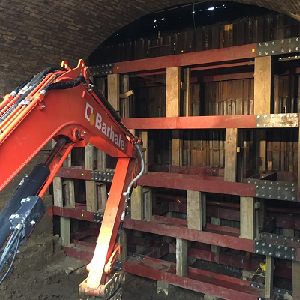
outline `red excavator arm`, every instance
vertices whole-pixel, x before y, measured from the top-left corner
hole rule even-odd
[[[80,290],[82,294],[109,298],[106,287],[109,282],[108,276],[115,258],[121,249],[116,243],[117,238],[125,203],[128,199],[133,182],[133,170],[137,153],[141,154],[139,143],[124,126],[117,114],[101,94],[94,92],[87,73],[88,69],[81,59],[76,68],[70,69],[64,61],[60,68],[50,68],[39,74],[20,86],[10,94],[5,96],[3,102],[0,103],[0,191],[4,188],[11,179],[52,139],[57,141],[56,145],[43,167],[50,169],[37,192],[34,196],[42,197],[73,147],[83,147],[90,143],[118,160],[107,203],[93,259],[89,265],[89,276],[81,285]]]

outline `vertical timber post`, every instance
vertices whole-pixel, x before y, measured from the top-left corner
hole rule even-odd
[[[87,211],[93,212],[97,212],[98,208],[97,206],[98,202],[97,199],[97,186],[95,182],[93,181],[87,181],[85,182],[86,190],[86,201]],[[95,159],[94,152],[94,146],[90,144],[88,144],[85,148],[85,169],[88,170],[94,170],[94,157]]]
[[[241,233],[240,238],[254,239],[256,234],[255,229],[255,207],[254,198],[252,197],[240,197],[240,215],[241,229]]]
[[[259,57],[255,58],[254,87],[254,115],[270,114],[272,110],[273,87],[274,77],[273,71],[272,56],[266,56],[264,57]],[[266,163],[267,165],[266,156],[267,151],[266,134],[266,130],[257,130],[256,138],[257,144],[257,158],[258,156],[257,166],[260,173],[265,171],[267,168]],[[274,260],[273,257],[267,256],[266,259],[265,291],[265,298],[272,298],[273,288]],[[260,199],[260,206],[258,214],[259,219],[258,223],[260,227],[264,224],[266,216],[266,204],[265,200]]]
[[[187,277],[188,271],[188,265],[187,246],[187,240],[182,239],[180,238],[176,238],[176,275],[183,277]]]
[[[272,56],[266,56],[264,57],[259,57],[255,58],[254,86],[254,114],[257,115],[266,114],[270,114],[272,109],[271,106],[272,102],[273,90],[273,78],[274,76],[273,71]],[[266,169],[266,130],[257,130],[257,153],[259,153],[258,159],[258,163],[259,171],[263,173]]]
[[[188,228],[190,229],[194,229],[202,231],[205,226],[206,220],[206,194],[202,192],[188,190],[187,193],[187,214]]]
[[[254,115],[270,114],[272,110],[273,87],[274,83],[274,77],[272,57],[270,56],[263,57],[259,57],[255,58],[254,88]],[[264,172],[267,167],[266,154],[267,150],[266,135],[266,130],[261,129],[256,131],[256,151],[257,161],[256,165],[260,172]],[[257,230],[258,232],[264,225],[266,218],[266,208],[267,204],[265,199],[260,199],[260,205],[258,209],[258,218],[257,223],[259,227]]]
[[[180,116],[180,83],[181,67],[170,67],[166,69],[166,117],[176,117]],[[172,165],[178,166],[182,166],[182,142],[181,135],[179,130],[172,130]]]
[[[274,268],[274,257],[268,256],[266,256],[266,264],[265,283],[265,298],[270,299],[272,298],[273,294],[273,286]]]
[[[295,261],[293,261],[292,264],[292,299],[295,300],[300,300],[300,287],[299,283],[300,267],[300,263]]]

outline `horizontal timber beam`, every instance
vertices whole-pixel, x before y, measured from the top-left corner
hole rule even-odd
[[[159,172],[150,172],[146,175],[144,175],[138,180],[138,184],[140,185],[152,187],[161,187],[175,189],[185,190],[189,190],[213,193],[232,194],[230,195],[246,196],[255,197],[255,184],[248,184],[232,182],[219,181],[209,180],[205,180],[198,178],[194,175],[176,174],[165,173]]]
[[[130,73],[143,71],[150,70],[157,70],[166,68],[171,67],[176,67],[198,65],[205,65],[215,63],[232,61],[250,59],[256,57],[256,44],[249,44],[247,45],[230,47],[228,48],[208,50],[199,52],[194,52],[176,55],[172,55],[154,58],[150,58],[132,61],[119,62],[114,64],[113,73]]]
[[[195,241],[206,244],[210,244],[215,245],[221,247],[227,247],[233,249],[240,250],[248,252],[254,252],[254,240],[243,239],[239,238],[216,233],[200,231],[192,229],[187,228],[182,226],[175,226],[171,224],[162,222],[151,222],[136,220],[134,220],[127,218],[124,223],[124,228],[129,229],[152,233],[160,235],[164,235],[176,238],[180,238],[185,239],[191,241]]]
[[[188,268],[188,277],[183,277],[176,275],[176,265],[173,263],[147,257],[142,259],[131,257],[124,264],[124,269],[126,272],[155,280],[165,281],[174,285],[206,294],[230,300],[236,299],[253,300],[257,300],[260,296],[261,290],[249,286],[249,282],[231,277],[193,268]]]
[[[231,115],[209,116],[176,117],[160,118],[136,118],[122,119],[122,121],[127,128],[130,129],[148,130],[152,129],[210,129],[233,128],[287,128],[298,127],[298,114],[294,113],[288,114],[279,114],[257,115]]]

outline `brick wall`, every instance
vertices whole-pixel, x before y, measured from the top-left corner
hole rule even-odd
[[[159,1],[131,0],[92,0],[86,1],[66,0],[62,1],[38,0],[27,1],[19,0],[2,0],[0,4],[0,97],[11,91],[20,83],[34,74],[51,65],[59,64],[61,60],[67,60],[71,66],[75,66],[79,58],[86,59],[92,51],[114,32],[142,16],[167,7],[192,2],[188,0],[163,0]],[[254,4],[288,14],[299,19],[300,5],[298,0],[238,0],[242,3]],[[20,175],[3,191],[0,197],[0,202],[5,201],[14,187],[19,181]],[[22,174],[27,173],[38,162],[43,161],[46,154],[42,150]]]
[[[67,60],[73,67],[79,58],[87,58],[91,52],[113,33],[127,24],[144,15],[177,4],[190,3],[190,0],[163,0],[159,1],[131,0],[94,0],[84,1],[66,0],[62,1],[38,0],[29,1],[15,0],[5,0],[0,2],[0,97],[11,91],[16,85],[49,65],[59,64],[61,60]],[[300,5],[298,0],[239,0],[238,2],[250,4],[255,4],[291,15],[300,12]]]

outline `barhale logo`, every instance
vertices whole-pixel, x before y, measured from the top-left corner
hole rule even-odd
[[[93,127],[93,125],[105,135],[116,145],[122,150],[124,150],[124,146],[125,144],[120,133],[119,135],[114,132],[112,126],[108,127],[106,123],[102,121],[102,117],[97,111],[95,119],[94,108],[88,103],[86,103],[85,113],[85,117],[90,123]]]

